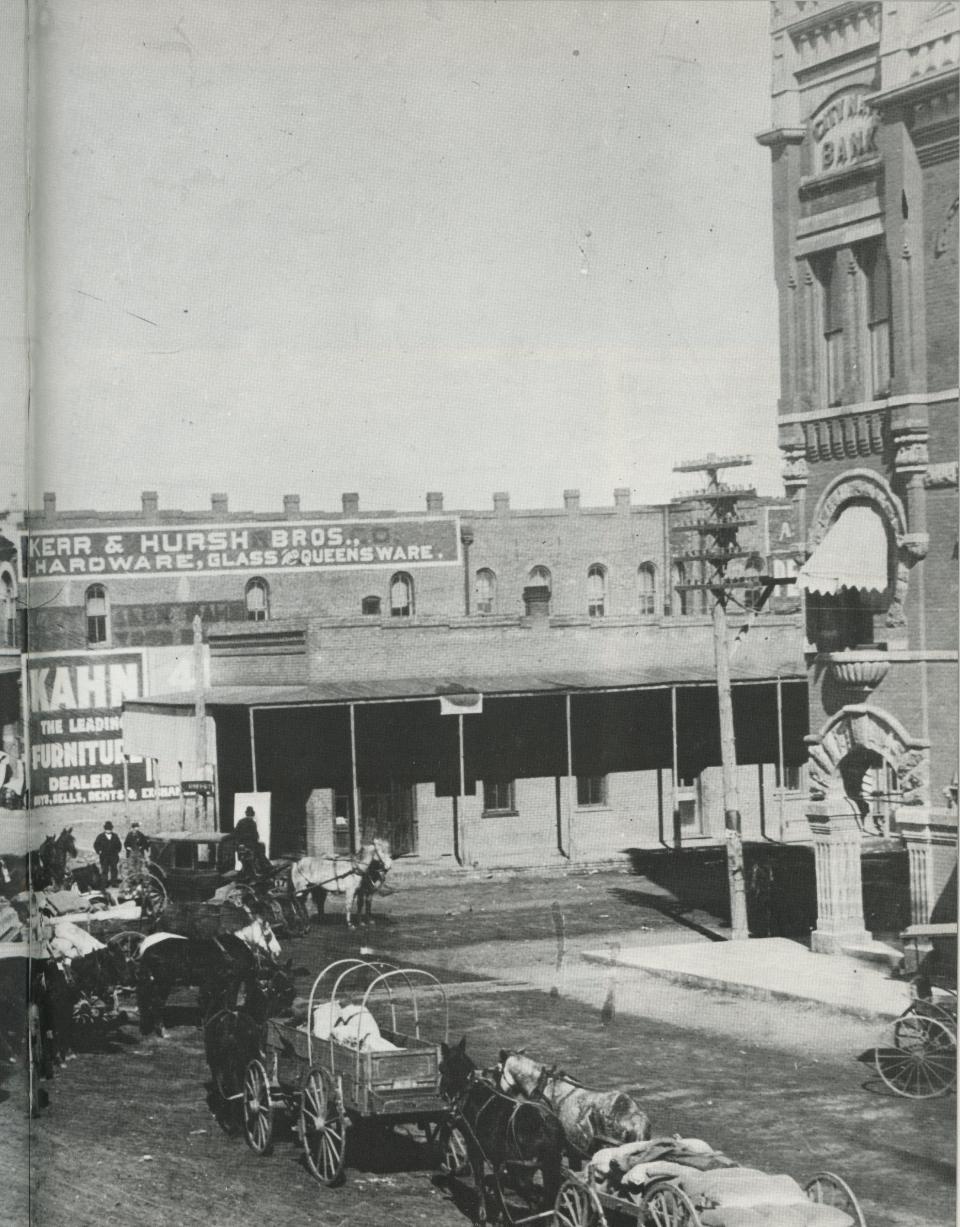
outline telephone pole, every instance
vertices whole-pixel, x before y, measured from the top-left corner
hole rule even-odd
[[[739,545],[739,530],[756,522],[743,516],[738,503],[757,498],[754,488],[728,485],[720,480],[720,470],[752,464],[750,456],[715,457],[711,453],[705,460],[674,465],[674,472],[705,472],[707,484],[698,492],[673,499],[673,503],[689,511],[692,518],[672,529],[677,534],[695,534],[695,544],[676,553],[676,561],[696,564],[701,576],[700,581],[678,583],[679,590],[709,593],[712,599],[713,636],[718,700],[727,868],[733,940],[749,938],[732,699],[727,616],[728,603],[745,604],[735,598],[737,590],[758,588],[758,577],[728,576],[731,562],[753,556],[754,550],[743,551]]]

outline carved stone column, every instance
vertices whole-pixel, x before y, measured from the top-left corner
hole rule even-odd
[[[832,802],[811,802],[806,816],[813,836],[816,865],[817,907],[817,927],[811,936],[811,948],[816,953],[839,953],[846,947],[868,944],[872,939],[864,924],[861,861],[861,830],[855,815],[850,811],[838,812],[837,805],[844,803],[837,798]]]
[[[911,913],[911,924],[925,924],[936,918],[937,905],[948,889],[953,893],[952,876],[956,869],[958,830],[956,813],[937,813],[921,807],[900,807],[896,814],[896,825],[907,846],[909,861]]]

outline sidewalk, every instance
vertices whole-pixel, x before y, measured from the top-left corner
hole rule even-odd
[[[844,956],[816,954],[785,938],[752,939],[745,941],[714,942],[706,940],[666,945],[646,945],[632,943],[630,933],[625,933],[619,950],[609,948],[583,951],[581,957],[588,962],[629,969],[683,986],[709,989],[755,999],[810,1002],[840,1013],[866,1018],[887,1019],[898,1016],[911,1000],[910,984],[888,979],[886,972]]]

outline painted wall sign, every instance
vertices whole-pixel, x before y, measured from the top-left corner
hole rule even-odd
[[[31,654],[24,659],[25,693],[29,707],[29,739],[28,772],[33,806],[82,803],[87,804],[124,801],[124,780],[121,719],[122,703],[144,693],[144,663],[142,651],[116,651]],[[157,794],[150,763],[133,757],[128,764],[128,800],[155,798]],[[179,787],[160,788],[160,796],[179,796]]]
[[[811,118],[810,125],[813,153],[813,174],[822,174],[842,169],[878,156],[877,135],[878,117],[865,102],[867,91],[861,88],[847,91],[831,99]]]
[[[21,570],[23,578],[129,575],[135,576],[180,573],[247,574],[276,571],[314,571],[458,564],[460,557],[460,538],[458,517],[428,517],[323,521],[290,521],[166,527],[33,531],[21,540]]]

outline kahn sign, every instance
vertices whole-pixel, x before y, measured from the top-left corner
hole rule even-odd
[[[222,574],[279,571],[319,571],[379,567],[448,565],[459,563],[459,523],[456,517],[425,517],[323,521],[281,521],[171,527],[59,530],[32,532],[21,539],[22,578],[129,575],[136,576],[186,572]]]
[[[121,723],[123,702],[143,695],[144,665],[141,651],[109,651],[92,653],[75,652],[30,654],[24,661],[25,689],[29,705],[29,775],[32,806],[83,803],[87,804],[156,798],[158,791],[152,777],[152,763],[130,756],[125,769]],[[159,796],[179,796],[179,788],[160,788]]]
[[[818,175],[845,169],[878,156],[877,135],[878,119],[876,113],[865,103],[866,91],[859,89],[848,91],[836,96],[824,105],[810,120],[813,155],[813,174]]]

